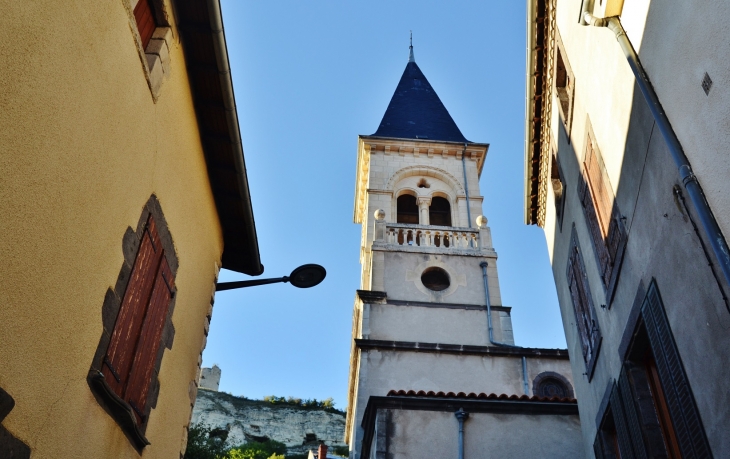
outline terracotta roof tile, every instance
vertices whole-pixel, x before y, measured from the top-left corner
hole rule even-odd
[[[522,395],[521,396],[504,394],[469,393],[460,392],[456,393],[452,392],[444,392],[404,390],[392,390],[388,392],[387,396],[403,396],[418,397],[441,398],[475,399],[478,400],[500,400],[523,401],[554,402],[552,403],[577,403],[576,399],[572,398],[546,397]]]

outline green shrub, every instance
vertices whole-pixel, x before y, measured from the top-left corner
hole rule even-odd
[[[187,446],[184,459],[223,459],[228,451],[224,438],[220,436],[215,436],[211,437],[211,428],[205,425],[195,425],[190,427],[188,433]]]
[[[283,459],[286,452],[286,447],[283,443],[273,440],[269,440],[262,442],[250,442],[228,450],[228,454],[222,459]]]

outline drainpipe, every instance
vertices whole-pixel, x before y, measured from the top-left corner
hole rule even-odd
[[[470,228],[472,227],[470,209],[470,202],[469,197],[467,177],[465,160],[465,156],[467,145],[467,143],[464,143],[464,148],[462,154],[462,160],[463,172],[464,184],[466,200],[466,204],[468,220],[468,227]],[[471,240],[470,243],[471,246]]]
[[[493,329],[491,311],[491,306],[490,302],[488,285],[487,274],[487,268],[488,264],[485,260],[479,264],[482,269],[483,279],[485,290],[485,298],[487,310],[488,328],[488,332],[489,342],[494,345],[498,346],[515,348],[519,348],[521,347],[505,343],[498,342],[494,340],[493,335]]]
[[[523,384],[525,395],[529,395],[529,387],[527,377],[527,363],[526,358],[523,354],[522,359],[522,366],[523,380]]]
[[[484,261],[479,264],[482,269],[483,280],[485,289],[485,298],[487,310],[488,328],[488,335],[489,341],[492,345],[513,348],[520,348],[522,347],[495,341],[493,335],[493,328],[491,312],[491,302],[490,302],[488,285],[487,272],[488,263]],[[522,359],[522,366],[523,386],[526,395],[529,395],[529,387],[527,379],[527,369],[526,358],[523,354]]]
[[[459,410],[455,412],[455,416],[458,421],[458,459],[464,459],[464,421],[468,418],[469,414],[462,409],[464,408],[459,408]]]
[[[730,250],[699,183],[691,168],[690,164],[646,73],[618,17],[598,18],[587,11],[588,0],[584,0],[582,8],[582,24],[608,28],[614,33],[635,76],[638,85],[666,142],[673,159],[678,169],[679,175],[699,217],[700,221],[720,266],[727,283],[730,283]]]

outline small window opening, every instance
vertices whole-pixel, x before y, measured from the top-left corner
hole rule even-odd
[[[442,197],[433,197],[429,210],[429,219],[430,225],[443,226],[451,226],[451,213],[450,204],[448,200]]]
[[[441,268],[433,267],[425,270],[421,276],[421,280],[424,286],[433,291],[442,291],[447,289],[450,285],[450,280],[447,272]]]
[[[430,188],[430,184],[424,179],[423,178],[417,183],[418,188]]]
[[[564,188],[562,173],[555,149],[553,149],[551,168],[551,181],[555,198],[556,217],[560,228],[562,231],[562,224],[564,209],[564,194],[565,186]]]
[[[418,224],[419,222],[419,211],[415,196],[410,195],[402,195],[397,198],[397,223]]]
[[[558,45],[556,52],[555,83],[556,93],[559,103],[559,108],[568,138],[570,138],[570,130],[572,118],[572,113],[574,90],[574,78],[565,58],[561,41]]]

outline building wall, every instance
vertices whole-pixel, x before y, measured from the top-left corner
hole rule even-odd
[[[358,452],[363,432],[361,425],[363,413],[371,395],[385,396],[392,390],[438,391],[449,392],[511,394],[523,395],[525,393],[523,384],[522,361],[520,356],[508,357],[428,353],[370,350],[359,354],[355,411],[351,435],[350,449],[354,449],[356,443]],[[532,395],[534,379],[542,372],[551,371],[563,375],[573,385],[569,360],[538,357],[527,357],[527,370],[528,392]],[[410,457],[425,457],[414,455]]]
[[[464,457],[486,459],[514,459],[521,458],[567,459],[584,457],[580,441],[580,424],[577,415],[520,414],[470,413],[468,419],[464,421]],[[453,412],[398,410],[392,410],[387,441],[387,457],[397,459],[435,457],[457,457],[458,447],[458,422]]]
[[[146,434],[150,442],[142,457],[176,457],[185,443],[185,429],[191,413],[191,382],[197,378],[198,360],[204,341],[204,325],[223,244],[201,146],[181,48],[174,25],[170,54],[170,74],[165,77],[157,103],[153,102],[124,1],[99,2],[77,0],[61,2],[2,2],[3,15],[0,42],[4,43],[0,73],[0,138],[2,182],[0,189],[0,325],[0,384],[17,402],[2,424],[31,448],[33,457],[139,457],[119,427],[95,400],[85,379],[102,331],[102,305],[106,291],[115,284],[123,261],[122,238],[128,227],[136,228],[143,207],[153,192],[159,198],[179,259],[176,306],[172,319],[176,332],[172,350],[165,350],[159,377],[161,387],[156,408],[152,410]],[[173,11],[166,2],[170,22],[174,24]]]
[[[570,353],[580,409],[586,456],[593,457],[592,446],[596,432],[596,416],[607,386],[618,376],[623,358],[618,351],[641,281],[646,286],[655,278],[663,299],[669,321],[715,457],[730,455],[730,439],[724,434],[730,426],[729,398],[719,382],[730,377],[722,352],[730,345],[726,330],[730,329],[730,316],[696,234],[688,218],[698,220],[690,204],[689,217],[673,193],[675,184],[683,190],[675,165],[613,34],[607,29],[580,26],[577,21],[581,0],[558,0],[556,14],[557,28],[576,82],[573,122],[569,136],[563,127],[554,93],[551,129],[565,181],[565,211],[561,227],[556,216],[553,191],[548,184],[547,214],[545,230]],[[647,2],[626,2],[621,19],[678,136],[726,236],[730,233],[727,209],[727,171],[730,165],[723,153],[729,133],[728,110],[730,66],[711,50],[724,48],[728,25],[718,19],[730,12],[730,5],[719,3],[698,8],[698,2]],[[589,127],[601,152],[620,213],[625,217],[628,239],[615,297],[608,305],[582,209],[576,193]],[[568,251],[573,224],[580,244],[603,339],[593,380],[587,381],[566,274]],[[706,70],[715,82],[708,96],[699,85]]]

